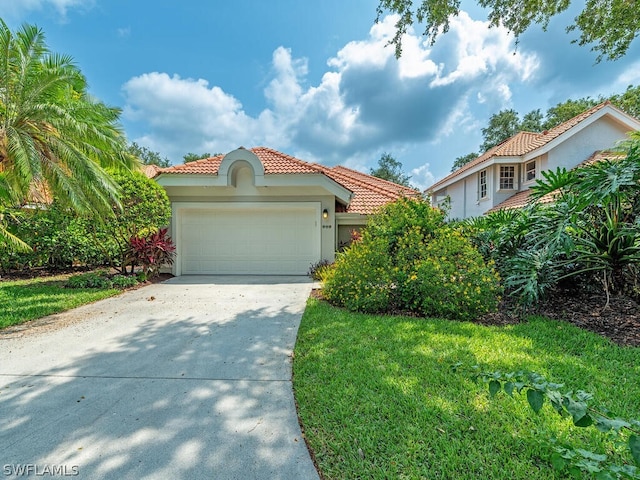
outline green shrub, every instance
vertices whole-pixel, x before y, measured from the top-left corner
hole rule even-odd
[[[106,271],[102,270],[100,271],[90,272],[71,276],[67,281],[66,287],[79,289],[92,288],[98,289],[115,288],[125,289],[136,285],[140,282],[137,276],[129,275],[119,275],[110,276]]]
[[[400,287],[406,299],[406,303],[417,308],[418,313],[424,316],[449,318],[453,319],[470,320],[496,310],[502,293],[499,277],[491,262],[487,264],[472,244],[457,231],[443,228],[434,238],[424,245],[422,258],[416,262],[413,270],[406,280],[405,284]]]
[[[84,218],[55,202],[51,205],[42,209],[24,210],[8,222],[8,230],[23,240],[32,247],[32,251],[22,252],[6,249],[0,250],[0,266],[6,270],[21,270],[27,268],[33,268],[44,267],[56,269],[65,269],[77,264],[91,267],[109,264],[109,257],[104,235],[94,235],[89,227],[92,219]]]
[[[136,278],[138,282],[139,283],[143,283],[147,281],[148,280],[148,276],[146,272],[142,271],[138,271],[136,274]]]
[[[112,265],[124,274],[129,266],[132,274],[135,266],[131,257],[131,239],[140,237],[145,238],[157,232],[161,228],[169,223],[171,215],[171,205],[165,190],[155,181],[138,172],[118,172],[113,174],[114,178],[122,189],[121,196],[122,210],[114,206],[114,217],[103,224],[96,224],[97,231],[104,232],[110,236],[109,241],[114,244],[116,253],[112,260]]]
[[[323,272],[323,295],[332,303],[354,311],[374,313],[404,311],[426,316],[435,316],[458,319],[472,319],[496,309],[502,291],[499,279],[492,262],[486,263],[476,248],[460,232],[445,224],[443,212],[434,209],[423,200],[403,199],[385,207],[373,217],[363,232],[361,239],[339,254],[333,267]]]
[[[332,267],[333,263],[327,260],[323,259],[318,262],[311,264],[307,274],[309,277],[316,281],[320,281],[324,276],[326,270]]]
[[[386,251],[387,243],[383,238],[370,238],[353,243],[343,252],[338,254],[333,267],[325,270],[323,278],[323,294],[330,302],[353,311],[368,312],[381,312],[389,309],[391,294],[391,265]]]
[[[135,286],[139,283],[137,276],[127,275],[114,275],[111,279],[112,284],[114,287],[123,289]]]
[[[90,272],[71,276],[65,285],[69,288],[92,288],[103,289],[110,288],[114,285],[112,281],[103,270],[96,272]]]

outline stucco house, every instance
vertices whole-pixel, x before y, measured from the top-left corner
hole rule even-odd
[[[241,147],[227,154],[149,172],[167,192],[172,204],[171,234],[177,248],[172,274],[307,274],[310,265],[323,259],[333,261],[337,248],[349,242],[351,231],[362,227],[371,213],[381,206],[402,197],[420,195],[417,191],[341,166],[330,167],[307,162],[266,147],[247,149]]]
[[[627,138],[629,132],[640,129],[640,120],[628,115],[607,101],[543,133],[521,132],[499,144],[431,186],[427,191],[434,206],[440,205],[448,199],[450,203],[449,219],[461,219],[479,216],[491,211],[519,206],[526,203],[530,188],[545,170],[555,170],[559,167],[570,169],[589,159],[596,158],[602,150],[610,149],[618,142]]]

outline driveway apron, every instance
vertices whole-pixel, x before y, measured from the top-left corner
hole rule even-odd
[[[5,478],[28,476],[104,479],[318,479],[298,424],[291,382],[291,359],[299,322],[312,284],[305,277],[183,276],[50,317],[44,325],[19,331],[0,332],[0,467]]]

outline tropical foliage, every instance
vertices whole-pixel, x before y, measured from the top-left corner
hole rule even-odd
[[[7,221],[7,232],[24,239],[33,247],[27,251],[17,251],[13,249],[0,250],[0,269],[5,270],[44,267],[56,269],[79,265],[91,267],[109,265],[123,272],[128,268],[132,271],[135,265],[146,265],[131,254],[131,238],[150,238],[162,227],[168,224],[171,213],[170,203],[165,191],[154,181],[137,172],[112,174],[121,192],[121,203],[112,205],[112,211],[107,213],[103,221],[90,214],[80,214],[56,200],[45,208],[26,209],[19,215]]]
[[[129,258],[129,262],[133,268],[138,265],[142,266],[145,277],[150,278],[157,276],[162,265],[172,265],[174,261],[175,250],[176,248],[172,240],[167,234],[167,229],[163,228],[144,237],[135,236],[130,239]]]
[[[42,29],[27,24],[14,33],[0,19],[0,240],[6,246],[27,248],[18,238],[6,233],[5,222],[9,211],[14,207],[54,198],[63,205],[80,212],[111,212],[112,205],[119,205],[119,187],[106,169],[130,169],[136,165],[136,160],[126,152],[126,141],[118,121],[120,111],[96,100],[88,94],[86,80],[69,56],[52,53],[47,47]]]
[[[567,27],[567,31],[580,31],[579,39],[572,40],[582,46],[590,45],[592,50],[598,52],[597,62],[606,57],[613,60],[624,56],[640,31],[640,12],[635,1],[619,0],[587,0],[582,11],[574,19],[574,23]],[[425,27],[424,34],[433,45],[438,36],[448,31],[450,19],[460,12],[460,0],[421,0],[414,5],[413,0],[380,0],[377,9],[377,22],[385,12],[391,12],[399,15],[396,25],[396,33],[390,43],[396,46],[396,57],[402,54],[402,37],[414,23],[424,23]],[[539,24],[546,30],[551,18],[568,9],[571,4],[571,0],[521,0],[478,0],[478,6],[488,9],[488,19],[491,26],[503,26],[518,37],[534,24]]]
[[[551,289],[569,278],[574,287],[599,284],[607,295],[622,293],[637,297],[639,292],[640,240],[640,134],[636,132],[629,140],[620,146],[620,151],[604,159],[570,171],[562,169],[544,173],[533,188],[533,202],[525,209],[508,212],[499,212],[464,222],[465,227],[471,234],[484,256],[495,261],[505,281],[505,286],[526,305],[534,304]],[[552,196],[553,203],[541,201]]]

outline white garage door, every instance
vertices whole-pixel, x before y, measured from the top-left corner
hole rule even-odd
[[[321,258],[319,207],[314,204],[304,204],[297,206],[290,204],[244,206],[240,203],[208,208],[180,209],[177,214],[180,226],[180,241],[179,250],[182,274],[288,274],[301,275],[306,274],[311,264],[317,262]]]

